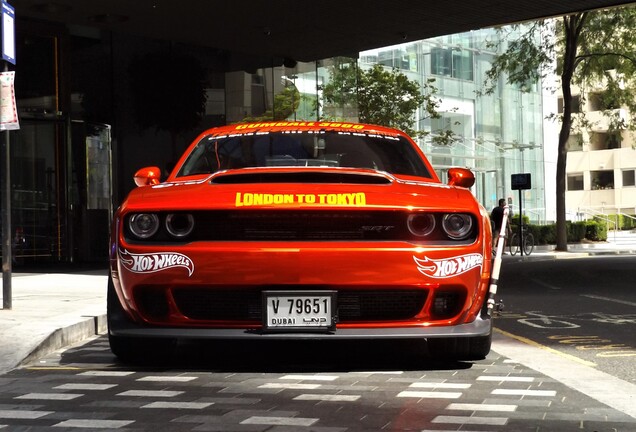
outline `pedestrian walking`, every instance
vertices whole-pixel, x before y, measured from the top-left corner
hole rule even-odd
[[[493,245],[493,250],[496,250],[499,237],[499,235],[505,214],[506,200],[502,198],[498,202],[498,206],[493,208],[490,217],[492,222],[493,228],[493,233],[492,237]],[[506,226],[506,239],[510,233],[510,225],[509,220]],[[505,242],[504,245],[505,248]]]

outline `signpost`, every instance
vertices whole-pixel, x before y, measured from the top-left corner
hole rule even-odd
[[[520,250],[520,255],[523,256],[524,245],[523,242],[523,233],[522,229],[523,225],[522,196],[522,190],[531,189],[531,173],[521,173],[519,174],[511,174],[511,186],[512,190],[519,190],[519,220],[518,235]]]
[[[15,9],[3,0],[0,5],[1,11],[1,24],[3,71],[0,75],[0,130],[4,135],[2,142],[2,152],[0,156],[2,163],[2,173],[0,177],[0,193],[2,197],[1,207],[2,233],[2,271],[3,293],[3,309],[12,309],[11,268],[11,188],[10,165],[10,130],[19,128],[15,98],[14,82],[15,72],[8,72],[8,63],[15,64]]]

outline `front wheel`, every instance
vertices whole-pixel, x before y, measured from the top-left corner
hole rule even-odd
[[[509,245],[510,253],[512,256],[516,255],[519,250],[519,239],[518,234],[514,233],[510,236]]]
[[[525,235],[524,241],[523,248],[525,255],[529,255],[533,252],[534,246],[534,237],[532,233],[529,233]]]

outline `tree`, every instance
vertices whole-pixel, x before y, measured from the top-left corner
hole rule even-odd
[[[207,98],[205,90],[206,78],[206,71],[196,58],[186,55],[162,51],[150,53],[134,59],[128,68],[134,99],[134,108],[135,118],[139,126],[143,129],[154,127],[159,130],[164,130],[170,133],[172,141],[172,157],[175,162],[178,155],[176,149],[176,138],[178,134],[195,128],[201,121],[205,112],[205,106]]]
[[[283,89],[273,97],[272,108],[268,108],[263,114],[256,116],[246,116],[240,121],[245,122],[254,122],[269,121],[284,120],[288,118],[298,110],[302,97],[296,86],[292,81],[285,79],[282,80]]]
[[[522,87],[529,82],[533,82],[549,73],[560,74],[563,105],[562,113],[550,116],[561,121],[561,128],[559,133],[556,178],[556,227],[557,231],[556,250],[567,251],[566,203],[565,199],[566,187],[567,145],[572,130],[590,129],[592,125],[585,117],[584,113],[576,114],[573,97],[573,87],[580,88],[582,97],[602,84],[604,89],[600,99],[603,115],[609,120],[609,132],[636,130],[636,82],[633,78],[636,66],[636,35],[633,31],[636,25],[636,8],[627,7],[572,14],[555,20],[540,20],[527,25],[516,25],[508,28],[509,35],[501,38],[507,45],[504,51],[495,57],[492,67],[487,73],[486,92],[492,92],[500,76],[506,76],[507,82]],[[617,114],[616,107],[626,107],[631,118],[627,120]]]
[[[430,79],[421,85],[396,69],[388,69],[381,65],[377,64],[367,70],[360,68],[354,59],[337,58],[330,70],[330,81],[321,88],[325,105],[323,115],[335,119],[345,119],[357,116],[360,122],[392,127],[402,130],[413,137],[423,137],[431,132],[414,129],[414,115],[417,109],[422,106],[428,118],[441,118],[441,114],[437,111],[440,101],[436,98],[437,88],[433,86],[434,79]],[[437,144],[448,145],[454,141],[454,134],[450,130],[436,131],[432,140]]]

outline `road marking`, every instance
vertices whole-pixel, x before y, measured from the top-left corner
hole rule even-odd
[[[53,425],[53,427],[79,428],[88,429],[98,428],[109,429],[121,428],[126,426],[134,422],[134,420],[109,420],[87,419],[69,419]]]
[[[481,411],[504,412],[513,412],[517,410],[518,405],[506,404],[481,404],[459,403],[452,403],[445,408],[448,410]]]
[[[596,363],[590,362],[568,354],[559,351],[549,347],[541,344],[530,339],[512,334],[497,328],[494,328],[494,331],[524,343],[544,350],[552,353],[562,357],[576,362],[586,366],[593,367],[597,367]]]
[[[496,395],[522,396],[540,396],[551,397],[556,396],[556,391],[552,390],[534,390],[512,389],[496,389],[491,392],[491,394]]]
[[[319,384],[304,384],[296,383],[298,384],[292,383],[268,383],[258,386],[258,388],[267,389],[283,389],[306,390],[312,390],[320,388],[323,385]]]
[[[69,383],[54,387],[54,389],[69,390],[106,390],[117,386],[117,384],[93,384],[85,383],[87,384],[79,383]]]
[[[70,400],[78,398],[84,396],[83,394],[61,393],[31,393],[15,397],[15,399],[45,400]]]
[[[362,396],[358,395],[340,395],[318,394],[303,394],[293,398],[293,400],[317,401],[338,402],[355,402]]]
[[[24,410],[0,410],[0,418],[5,419],[35,419],[49,415],[54,413],[51,411],[38,411]]]
[[[462,396],[462,392],[450,392],[434,391],[430,392],[422,391],[401,391],[396,397],[405,397],[422,398],[433,399],[437,398],[442,399],[456,399]]]
[[[632,306],[636,307],[636,303],[617,299],[614,299],[606,297],[594,295],[589,295],[583,294],[581,296],[593,299],[601,300]]]
[[[415,388],[422,388],[445,389],[467,389],[471,387],[471,384],[457,383],[449,383],[421,382],[415,382],[408,387]]]
[[[482,417],[460,416],[436,416],[432,421],[432,423],[462,424],[483,425],[497,425],[501,426],[506,425],[508,418],[492,417]]]
[[[305,380],[326,381],[332,381],[337,380],[340,376],[322,375],[286,375],[279,378],[279,379],[300,380]]]
[[[320,419],[315,418],[281,417],[254,416],[240,422],[240,424],[270,425],[291,426],[303,426],[307,427],[312,425]]]
[[[123,396],[144,397],[173,397],[178,396],[184,393],[183,391],[156,390],[130,390],[117,394],[117,396]]]
[[[92,376],[107,377],[121,377],[131,375],[135,373],[136,372],[128,371],[105,371],[95,370],[91,370],[89,371],[83,372],[78,375],[82,375]]]
[[[558,286],[549,284],[538,279],[532,278],[531,277],[531,281],[538,285],[545,287],[552,290],[561,290],[562,288]]]
[[[138,381],[163,382],[188,382],[197,379],[197,377],[191,376],[146,376],[135,380]]]
[[[534,377],[514,376],[484,376],[486,375],[477,377],[477,381],[484,381],[507,382],[534,382],[535,378]]]
[[[634,395],[636,395],[636,384],[622,380],[609,374],[584,365],[575,357],[563,355],[557,351],[549,349],[544,349],[541,345],[523,338],[516,337],[498,330],[493,335],[493,351],[503,356],[510,358],[527,367],[547,376],[612,408],[622,412],[636,419],[636,404],[634,404]],[[541,350],[533,349],[540,346]]]
[[[166,402],[157,401],[146,405],[141,406],[141,408],[169,409],[193,409],[197,410],[206,408],[214,404],[211,402],[178,402],[174,401]]]

